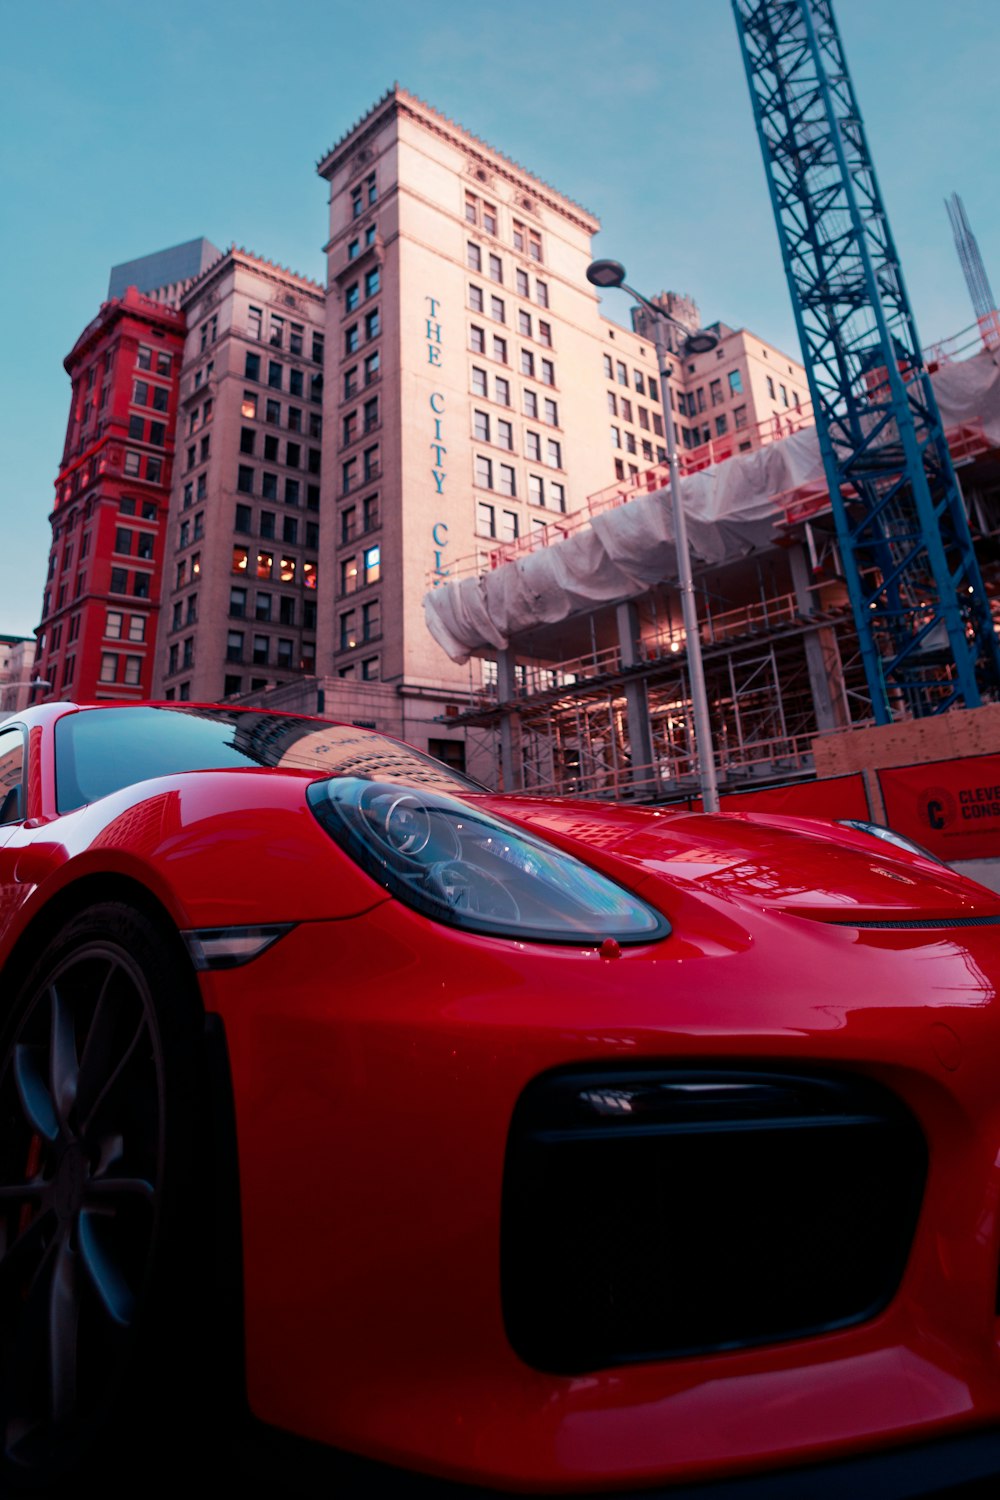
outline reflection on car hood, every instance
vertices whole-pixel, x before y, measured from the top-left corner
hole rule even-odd
[[[659,809],[627,808],[509,796],[489,799],[494,812],[532,828],[610,873],[615,867],[623,881],[640,879],[647,898],[659,887],[669,909],[669,893],[701,894],[762,910],[781,911],[830,922],[1000,918],[1000,897],[929,860],[913,858],[865,834],[820,820],[753,814],[711,816]]]

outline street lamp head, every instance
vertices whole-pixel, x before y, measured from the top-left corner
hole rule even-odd
[[[703,329],[689,335],[684,344],[684,355],[694,355],[708,352],[716,348],[720,341],[716,334],[708,330]]]
[[[603,288],[612,288],[622,286],[625,280],[626,272],[625,267],[618,261],[606,259],[602,259],[593,262],[587,267],[586,276],[591,284]]]

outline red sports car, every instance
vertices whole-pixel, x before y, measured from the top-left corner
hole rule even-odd
[[[862,826],[496,796],[406,746],[354,727],[274,713],[172,705],[85,708],[53,703],[0,725],[0,1424],[4,1481],[37,1483],[88,1461],[134,1392],[167,1367],[171,1341],[192,1370],[210,1355],[192,1339],[192,1287],[237,1288],[245,1399],[258,1424],[444,1482],[531,1493],[616,1493],[772,1474],[770,1493],[814,1494],[809,1475],[843,1473],[859,1493],[910,1494],[901,1472],[930,1488],[1000,1468],[1000,897]],[[201,1305],[197,1330],[207,1343],[219,1333]]]

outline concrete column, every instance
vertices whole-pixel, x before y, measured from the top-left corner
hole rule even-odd
[[[653,748],[646,681],[637,677],[626,677],[624,684],[624,694],[626,701],[626,714],[632,770],[632,779],[640,785],[644,783],[651,790],[655,788],[655,772],[653,766]],[[640,665],[641,657],[638,649],[640,629],[638,608],[633,601],[620,603],[616,608],[616,617],[621,663],[625,669]]]
[[[817,627],[804,634],[804,647],[817,727],[821,733],[843,728],[846,722],[842,665],[835,633],[828,627]],[[809,565],[804,547],[799,543],[789,549],[789,562],[798,611],[806,619],[815,613],[814,599],[809,584]]]
[[[503,787],[505,791],[521,790],[524,786],[520,716],[508,706],[516,697],[515,655],[512,649],[508,648],[498,654],[498,702],[500,706],[500,741]]]

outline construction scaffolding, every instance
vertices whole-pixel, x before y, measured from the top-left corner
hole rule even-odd
[[[470,765],[499,787],[540,793],[661,802],[691,799],[698,790],[684,630],[676,587],[669,578],[640,591],[556,616],[517,617],[503,647],[467,640],[466,650],[486,662],[485,685],[456,721],[466,727]],[[813,776],[815,737],[873,723],[875,717],[842,563],[829,494],[821,479],[772,494],[769,540],[747,552],[697,566],[699,624],[719,785],[724,793],[804,780]],[[947,427],[952,456],[961,476],[964,504],[993,616],[1000,619],[1000,428],[984,395],[981,417],[967,410]],[[523,556],[486,568],[480,579],[452,585],[453,590],[501,586],[498,572],[515,574],[529,565]],[[997,357],[981,351],[982,370],[960,373],[967,388],[992,393]],[[644,475],[630,491],[617,488],[618,505],[649,504]],[[607,496],[601,491],[587,513],[590,520],[605,513]],[[888,694],[898,716],[907,717],[907,703]],[[560,545],[580,544],[578,527]],[[548,543],[554,566],[560,543]]]

